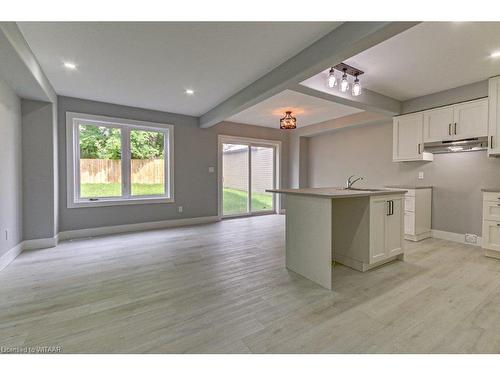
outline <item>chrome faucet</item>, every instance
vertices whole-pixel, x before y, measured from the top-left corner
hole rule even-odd
[[[349,177],[346,182],[346,188],[348,189],[352,188],[353,184],[360,180],[363,180],[363,177],[359,177],[355,179],[352,179],[356,176],[354,175],[353,175]]]

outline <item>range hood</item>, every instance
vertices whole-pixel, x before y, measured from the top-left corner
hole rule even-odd
[[[486,136],[484,137],[470,138],[458,140],[443,141],[426,143],[424,145],[424,151],[435,154],[462,152],[479,151],[488,149],[488,140]]]

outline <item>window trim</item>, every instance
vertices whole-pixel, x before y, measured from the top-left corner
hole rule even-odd
[[[159,203],[174,203],[174,125],[166,124],[94,115],[72,112],[66,112],[66,138],[67,208],[92,207]],[[119,128],[121,132],[122,156],[122,197],[104,197],[92,202],[90,199],[80,198],[80,173],[75,173],[80,169],[78,164],[80,149],[78,142],[79,138],[78,125],[83,121],[91,125]],[[165,170],[165,191],[165,195],[137,196],[132,196],[127,188],[130,187],[130,158],[123,158],[123,155],[130,155],[130,130],[159,131],[169,136],[164,139],[164,152],[166,161],[164,166]]]

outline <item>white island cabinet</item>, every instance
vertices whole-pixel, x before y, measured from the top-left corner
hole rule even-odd
[[[404,226],[403,222],[404,202],[404,190],[395,191],[386,189],[372,190],[347,190],[339,188],[308,188],[306,189],[274,189],[269,192],[286,194],[286,264],[287,268],[329,289],[333,289],[333,264],[337,262],[363,272],[396,259],[404,259]]]

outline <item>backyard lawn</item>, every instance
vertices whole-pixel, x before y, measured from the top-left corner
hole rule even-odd
[[[224,215],[243,213],[247,212],[247,192],[235,189],[228,188],[224,188],[223,195],[223,207]],[[117,183],[83,183],[81,186],[81,197],[85,198],[100,197],[112,197],[121,195],[121,184]],[[254,193],[252,196],[252,207],[253,211],[261,211],[272,210],[273,206],[273,197],[271,193]],[[164,193],[163,184],[144,184],[132,183],[132,195],[158,195]]]
[[[81,197],[87,198],[96,197],[106,197],[121,196],[121,184],[117,183],[81,183]],[[164,194],[163,184],[144,184],[132,183],[132,195],[155,195]]]
[[[245,213],[247,210],[247,201],[248,193],[244,191],[228,188],[224,188],[223,195],[223,211],[224,215],[228,215],[241,213]],[[272,210],[273,206],[273,197],[272,193],[252,193],[252,211],[261,211]]]

